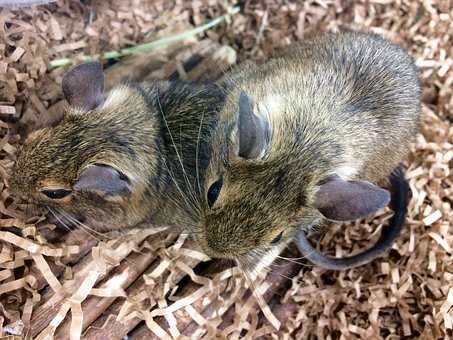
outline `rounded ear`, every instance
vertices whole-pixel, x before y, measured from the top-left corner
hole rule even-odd
[[[111,166],[99,164],[89,166],[83,170],[73,188],[75,191],[84,192],[88,192],[96,194],[102,197],[123,196],[128,196],[131,194],[132,190],[130,182],[127,177]]]
[[[263,153],[270,139],[270,128],[268,120],[265,118],[254,114],[253,109],[253,103],[251,98],[243,91],[241,91],[239,98],[238,136],[239,140],[239,156],[246,159],[256,159]]]
[[[91,62],[78,65],[73,68],[64,75],[62,81],[62,88],[65,98],[70,105],[81,109],[86,112],[92,110],[98,106],[103,102],[104,88],[104,74],[102,70],[102,65],[98,62]]]
[[[342,179],[337,175],[333,175],[321,184],[315,196],[315,207],[328,219],[339,221],[347,221],[361,218],[371,214],[386,206],[390,201],[390,195],[388,191],[378,187],[367,181],[346,181]]]

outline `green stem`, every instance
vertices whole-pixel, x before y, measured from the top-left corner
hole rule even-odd
[[[211,21],[203,25],[198,26],[191,30],[183,33],[159,39],[151,42],[138,45],[129,48],[125,48],[118,51],[112,51],[106,52],[99,56],[88,56],[84,55],[79,58],[83,61],[91,61],[97,59],[113,59],[137,53],[152,51],[162,47],[165,47],[174,43],[185,40],[209,29],[219,24],[225,20],[230,16],[239,12],[239,7],[234,7],[230,12]],[[65,66],[74,62],[74,60],[70,58],[62,58],[50,61],[50,66],[53,67]]]

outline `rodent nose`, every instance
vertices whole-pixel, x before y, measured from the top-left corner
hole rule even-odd
[[[19,197],[21,200],[28,201],[30,200],[30,196],[25,194],[20,194]]]
[[[214,234],[215,233],[211,233],[206,236],[206,239],[204,243],[206,245],[203,247],[206,254],[212,258],[229,258],[229,253],[230,255],[229,249],[231,248],[228,244],[229,242]]]
[[[216,240],[209,237],[208,237],[206,242],[207,246],[205,250],[207,254],[211,257],[218,257],[218,255],[223,253],[224,247],[220,247],[218,242]]]
[[[209,257],[213,258],[234,259],[241,255],[247,253],[247,250],[241,242],[238,242],[233,239],[226,237],[222,237],[218,235],[208,235],[206,239],[205,246],[203,247],[205,252]]]

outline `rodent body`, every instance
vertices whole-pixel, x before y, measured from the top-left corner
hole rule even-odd
[[[410,143],[418,131],[420,117],[420,87],[416,69],[411,58],[399,47],[375,35],[353,32],[337,34],[321,34],[288,49],[283,55],[255,68],[240,68],[221,83],[228,94],[226,104],[220,114],[219,123],[213,134],[212,152],[204,183],[206,201],[198,239],[204,250],[212,257],[238,258],[256,255],[292,238],[299,230],[308,231],[327,220],[350,220],[367,215],[385,206],[389,200],[389,195],[374,184],[383,183],[408,153]]]
[[[207,164],[208,155],[207,140],[223,101],[223,92],[212,84],[194,84],[180,81],[168,82],[160,81],[137,84],[127,84],[116,87],[107,95],[103,95],[103,75],[100,63],[81,64],[67,73],[63,80],[63,90],[69,105],[61,122],[34,132],[27,138],[17,159],[10,182],[12,192],[49,207],[62,219],[71,220],[76,219],[99,231],[131,227],[141,223],[180,224],[192,215],[192,205],[197,193],[196,186]]]

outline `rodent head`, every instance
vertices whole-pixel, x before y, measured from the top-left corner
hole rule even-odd
[[[204,215],[197,235],[201,246],[208,255],[215,258],[228,258],[247,261],[250,257],[259,257],[276,246],[288,243],[298,230],[310,228],[324,219],[346,221],[365,216],[385,206],[389,201],[389,193],[366,181],[351,181],[343,179],[339,174],[335,173],[335,162],[330,162],[329,157],[334,158],[335,149],[324,148],[321,136],[298,136],[293,126],[280,125],[277,129],[265,113],[257,112],[250,96],[243,91],[237,91],[231,97],[213,137],[211,158],[204,185],[205,193]],[[296,138],[306,138],[303,148]],[[288,143],[290,139],[294,144]]]
[[[62,82],[63,92],[69,104],[60,122],[36,131],[28,136],[19,153],[9,183],[13,194],[19,195],[35,203],[47,206],[61,219],[72,224],[68,215],[81,221],[90,227],[103,231],[134,225],[144,219],[148,211],[143,203],[150,194],[147,190],[149,186],[147,182],[155,169],[159,152],[154,144],[154,139],[158,132],[143,96],[133,86],[121,86],[111,91],[108,96],[103,96],[104,77],[100,63],[87,63],[78,66],[65,74]],[[150,203],[149,210],[154,207]]]

